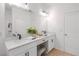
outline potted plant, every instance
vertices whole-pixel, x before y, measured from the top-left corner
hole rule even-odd
[[[28,32],[31,36],[35,37],[37,33],[37,29],[34,27],[29,27],[27,30],[27,34]]]

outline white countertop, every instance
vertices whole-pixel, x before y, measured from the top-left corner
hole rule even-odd
[[[33,37],[28,37],[20,40],[18,39],[16,40],[12,38],[7,38],[11,40],[6,41],[5,44],[7,48],[7,50],[10,50],[18,47],[23,45],[31,43],[38,40],[46,37],[50,36],[52,35],[47,35],[49,36],[42,36],[39,38],[37,38],[33,40],[31,38]]]
[[[43,37],[35,39],[34,40],[30,39],[30,36],[28,40],[27,38],[23,39],[19,40],[20,39],[16,40],[15,40],[11,38],[8,38],[12,40],[10,40],[5,42],[5,44],[7,48],[7,50],[10,50],[18,47],[23,45],[31,43],[38,40],[42,38]]]

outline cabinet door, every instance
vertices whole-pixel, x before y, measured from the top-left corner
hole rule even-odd
[[[17,56],[37,56],[37,47],[31,47],[33,48],[28,49],[25,51],[16,55]]]
[[[29,51],[25,52],[27,51],[20,53],[14,56],[29,56]]]
[[[54,39],[52,38],[51,37],[48,41],[48,52],[52,50],[54,47]]]
[[[17,55],[15,56],[25,56],[25,53],[21,53]]]
[[[37,56],[37,47],[33,47],[29,49],[29,56]]]

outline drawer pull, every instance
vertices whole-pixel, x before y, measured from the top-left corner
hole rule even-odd
[[[29,52],[28,52],[24,54],[26,55],[24,56],[29,56]]]
[[[54,41],[52,40],[51,40],[52,42]]]
[[[43,41],[45,41],[44,39]]]

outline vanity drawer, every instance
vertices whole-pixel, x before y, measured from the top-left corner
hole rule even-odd
[[[21,46],[8,51],[8,54],[12,56],[15,56],[20,53],[24,52],[33,47],[36,46],[36,42],[31,43],[27,44]]]
[[[37,45],[39,45],[47,41],[47,39],[40,39],[37,41]]]

